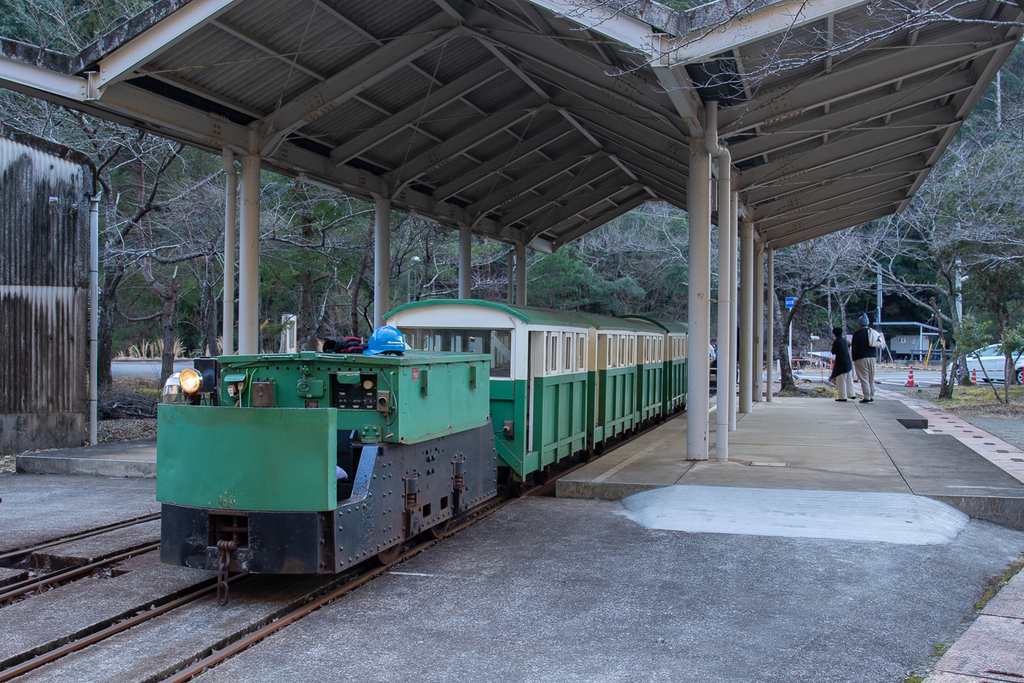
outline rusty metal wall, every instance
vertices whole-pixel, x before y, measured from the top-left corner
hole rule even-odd
[[[89,226],[89,196],[92,190],[92,172],[87,159],[65,147],[11,130],[0,122],[0,453],[15,453],[30,449],[81,445],[87,435],[87,390]]]

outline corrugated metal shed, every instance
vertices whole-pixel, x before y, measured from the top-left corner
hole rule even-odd
[[[31,449],[82,445],[86,436],[87,408],[86,365],[89,238],[89,195],[92,189],[92,167],[87,157],[70,149],[14,130],[0,122],[0,325],[0,443],[0,453],[13,453]]]

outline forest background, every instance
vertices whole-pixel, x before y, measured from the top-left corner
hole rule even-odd
[[[1024,332],[1024,194],[1018,184],[1024,173],[1024,50],[1019,45],[904,213],[781,250],[775,253],[777,357],[786,358],[791,328],[794,348],[807,348],[811,335],[830,340],[833,325],[851,332],[863,311],[875,318],[879,277],[884,299],[882,318],[939,325],[951,347],[960,336],[962,352]],[[164,359],[164,377],[171,372],[173,356],[219,354],[224,264],[224,175],[220,157],[7,91],[0,91],[0,121],[79,150],[93,158],[102,195],[100,247],[100,384],[109,384],[112,357],[157,348]],[[261,231],[261,348],[277,352],[285,314],[295,315],[298,346],[311,350],[326,337],[369,336],[372,321],[373,207],[368,203],[294,179],[263,171]],[[687,320],[687,214],[665,203],[649,203],[549,255],[531,253],[528,260],[528,305],[606,314],[642,313],[682,321]],[[72,54],[151,3],[137,0],[0,0],[0,35]],[[392,305],[429,298],[451,298],[457,295],[458,234],[424,218],[394,213],[391,245]],[[508,279],[509,245],[473,238],[473,297],[504,302]],[[713,235],[711,272],[716,273],[717,250]],[[795,297],[795,307],[786,310],[785,297]]]

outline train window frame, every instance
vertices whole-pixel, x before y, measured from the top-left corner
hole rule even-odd
[[[585,333],[576,333],[578,357],[577,370],[579,372],[585,372],[588,367],[587,360],[589,346],[587,336]]]
[[[487,353],[491,355],[489,377],[496,379],[513,379],[512,366],[514,358],[514,330],[510,328],[444,328],[402,327],[401,330],[413,349],[431,352],[462,352]],[[477,340],[481,346],[477,350]]]

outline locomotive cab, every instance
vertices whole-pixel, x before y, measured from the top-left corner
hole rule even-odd
[[[496,495],[496,452],[489,414],[488,355],[427,353],[378,356],[305,352],[301,353],[220,357],[217,397],[203,404],[171,403],[161,405],[158,413],[157,496],[163,507],[161,559],[165,562],[215,570],[230,547],[230,570],[271,573],[333,573],[378,555],[387,558],[418,533],[443,526],[456,514]]]

